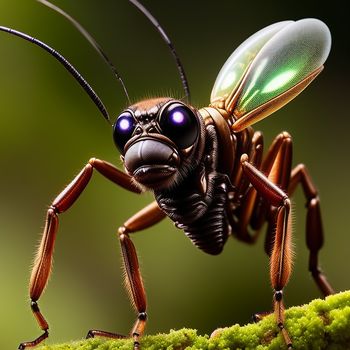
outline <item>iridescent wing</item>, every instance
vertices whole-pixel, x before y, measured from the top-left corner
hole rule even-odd
[[[211,100],[212,105],[220,105],[229,113],[234,115],[237,120],[233,125],[234,131],[240,131],[252,124],[266,117],[287,103],[301,92],[321,71],[330,51],[331,37],[328,27],[319,20],[310,18],[297,21],[285,21],[276,23],[261,30],[249,38],[232,53],[222,68],[217,78],[212,91]]]

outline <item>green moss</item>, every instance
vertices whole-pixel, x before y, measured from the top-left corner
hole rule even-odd
[[[299,350],[308,349],[323,350],[321,349],[333,350],[350,349],[350,291],[327,297],[325,300],[318,299],[314,300],[307,305],[286,309],[286,326],[293,341],[293,348]],[[146,336],[141,339],[141,350],[196,350],[233,349],[280,350],[286,348],[276,325],[273,315],[266,317],[259,323],[242,326],[237,325],[218,330],[215,337],[210,339],[207,335],[202,336],[198,335],[196,330],[189,329],[173,330],[166,334],[162,334]],[[123,340],[108,340],[101,338],[96,338],[64,344],[41,347],[37,350],[132,350],[132,343],[131,339]]]

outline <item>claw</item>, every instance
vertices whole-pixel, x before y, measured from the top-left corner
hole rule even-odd
[[[125,339],[128,337],[120,334],[105,331],[99,330],[89,330],[86,336],[86,339],[91,338],[93,338],[97,336],[102,337],[116,339]]]
[[[34,340],[33,341],[20,343],[19,347],[18,345],[18,350],[23,350],[27,348],[28,347],[33,347],[37,345],[43,341],[43,340],[47,338],[49,334],[47,329],[46,331],[45,329],[44,333]]]
[[[260,312],[258,313],[254,313],[256,314],[252,315],[252,321],[255,323],[259,322],[264,318],[269,315],[273,313],[271,312]]]
[[[94,332],[93,334],[92,330],[89,330],[85,338],[87,339],[92,338],[94,338]]]
[[[97,330],[89,330],[87,334],[86,339],[90,338],[94,338],[96,336],[104,337],[108,338],[117,339],[125,339],[129,337],[122,335],[105,331]],[[140,343],[136,340],[134,340],[133,349],[134,350],[140,350]]]

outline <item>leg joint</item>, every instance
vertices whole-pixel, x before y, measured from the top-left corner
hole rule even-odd
[[[119,238],[122,238],[124,236],[128,236],[129,231],[128,230],[125,226],[122,226],[118,228],[118,232]]]
[[[284,200],[283,198],[283,205],[286,209],[290,210],[291,206],[291,202],[288,196],[285,196]]]
[[[32,300],[30,304],[31,308],[33,312],[40,312],[39,306],[38,306],[37,302]]]
[[[51,214],[52,216],[52,214],[56,215],[61,213],[61,212],[56,206],[52,205],[50,205],[48,211],[49,216]]]
[[[140,312],[138,315],[138,320],[142,321],[146,321],[148,316],[147,317],[147,313],[145,312]]]
[[[317,266],[309,266],[309,271],[311,272],[312,276],[317,278],[322,272],[320,268]]]
[[[95,163],[96,159],[97,158],[93,157],[89,159],[88,164],[89,164],[93,167],[95,167]]]
[[[283,298],[283,291],[281,290],[276,290],[274,294],[275,301],[280,302]]]
[[[308,198],[307,199],[306,207],[308,208],[311,207],[316,207],[320,200],[317,191],[312,197]]]
[[[284,141],[285,140],[291,140],[292,138],[290,134],[291,133],[286,132],[288,131],[284,131],[279,135],[281,135],[281,139]]]

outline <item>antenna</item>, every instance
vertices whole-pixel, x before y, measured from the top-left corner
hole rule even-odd
[[[87,82],[71,63],[58,52],[54,49],[43,42],[37,39],[26,34],[10,28],[0,26],[0,31],[2,31],[14,35],[32,43],[42,48],[51,55],[62,64],[65,68],[75,79],[81,86],[90,97],[102,114],[105,119],[110,123],[109,115],[103,103],[99,97]]]
[[[36,0],[40,3],[50,8],[58,13],[67,19],[86,39],[91,45],[99,54],[105,62],[109,66],[113,73],[120,83],[126,96],[129,103],[130,103],[130,99],[125,85],[123,80],[114,65],[105,53],[101,47],[88,31],[75,19],[60,8],[46,0]]]
[[[190,102],[190,91],[184,68],[176,51],[174,46],[162,27],[160,25],[156,18],[137,0],[129,0],[130,4],[131,3],[141,11],[149,20],[157,30],[160,34],[162,38],[168,46],[174,59],[179,72],[184,91],[186,95],[187,101]]]

